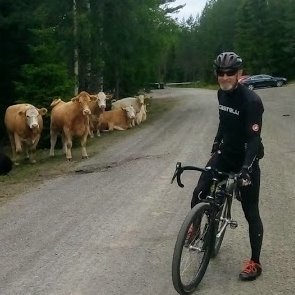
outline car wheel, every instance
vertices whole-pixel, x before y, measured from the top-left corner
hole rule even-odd
[[[253,90],[254,90],[254,85],[250,84],[249,86],[248,84],[248,89]]]
[[[283,84],[283,82],[281,81],[277,81],[276,85],[277,87],[281,87]]]

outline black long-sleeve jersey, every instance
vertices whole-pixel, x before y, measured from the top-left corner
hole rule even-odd
[[[257,94],[246,87],[242,85],[238,84],[237,88],[230,92],[226,92],[219,89],[217,94],[219,103],[219,125],[215,141],[220,143],[220,149],[222,154],[227,158],[234,160],[239,159],[243,162],[243,166],[250,168],[255,159],[260,156],[258,154],[263,148],[261,138],[262,116],[264,109],[261,99]]]

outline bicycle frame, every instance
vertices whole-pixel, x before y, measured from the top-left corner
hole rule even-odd
[[[194,166],[181,166],[181,162],[177,162],[175,172],[171,181],[172,184],[174,180],[177,177],[177,182],[180,187],[184,187],[181,181],[181,174],[186,170],[193,170],[201,172],[209,172],[213,173],[212,183],[210,189],[210,194],[203,201],[210,203],[212,209],[211,213],[215,218],[218,212],[227,201],[228,209],[227,216],[226,218],[222,217],[220,219],[221,221],[225,221],[215,238],[220,238],[229,224],[231,228],[236,228],[238,225],[236,221],[232,220],[231,215],[231,209],[232,199],[236,197],[236,193],[238,188],[238,174],[230,172],[230,173],[220,171],[211,167],[207,167],[203,168]],[[217,199],[217,194],[222,192],[223,196],[223,200],[220,204]],[[220,180],[217,176],[225,177],[225,179]]]

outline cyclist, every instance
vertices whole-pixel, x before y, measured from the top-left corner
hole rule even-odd
[[[241,280],[253,280],[261,274],[262,270],[260,262],[260,255],[263,237],[263,225],[260,216],[258,203],[259,199],[260,177],[259,159],[263,158],[264,150],[261,139],[262,115],[264,110],[262,102],[260,98],[257,94],[237,82],[242,74],[242,59],[235,52],[223,52],[217,56],[214,62],[214,69],[218,82],[220,88],[217,93],[219,104],[219,124],[217,133],[212,148],[211,157],[207,165],[216,168],[221,171],[228,172],[232,171],[239,174],[243,184],[240,190],[242,208],[249,225],[249,235],[252,254],[250,260],[246,262],[244,267],[239,276]],[[194,191],[191,203],[191,207],[193,207],[208,195],[212,177],[209,173],[203,172]],[[189,235],[197,235],[197,229],[192,226],[189,231]]]

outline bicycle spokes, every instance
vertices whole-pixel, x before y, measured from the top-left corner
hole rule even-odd
[[[207,241],[209,224],[208,216],[204,213],[202,220],[198,221],[199,222],[194,222],[190,225],[187,236],[188,236],[184,242],[180,264],[180,274],[181,280],[184,285],[188,285],[192,283],[196,277],[196,273],[198,272],[204,258],[205,253],[207,249],[206,245],[209,246]]]

